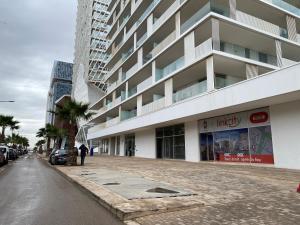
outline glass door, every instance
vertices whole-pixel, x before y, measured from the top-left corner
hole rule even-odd
[[[130,157],[135,156],[135,135],[129,135],[125,136],[125,155]]]
[[[164,140],[164,158],[171,159],[175,158],[174,157],[173,148],[173,137],[165,137]]]

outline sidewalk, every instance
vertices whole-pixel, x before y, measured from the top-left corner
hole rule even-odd
[[[201,163],[191,163],[180,161],[168,161],[133,158],[111,157],[87,157],[85,167],[75,167],[55,166],[59,171],[86,190],[104,206],[121,219],[130,224],[142,224],[146,225],[163,224],[247,224],[298,224],[300,219],[300,194],[296,193],[296,189],[300,181],[300,171],[288,170],[254,166]]]

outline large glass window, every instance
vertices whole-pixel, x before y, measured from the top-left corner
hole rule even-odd
[[[184,127],[184,123],[179,125],[172,126],[161,128],[156,129],[156,142],[157,154],[157,158],[176,159],[185,159],[185,144]]]

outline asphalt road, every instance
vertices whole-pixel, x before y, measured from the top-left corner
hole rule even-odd
[[[123,224],[105,209],[56,172],[34,156],[30,155],[20,159],[15,162],[10,164],[7,169],[0,173],[0,225],[119,225]]]

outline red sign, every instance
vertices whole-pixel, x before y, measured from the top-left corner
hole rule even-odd
[[[250,119],[251,123],[255,124],[259,123],[263,123],[268,121],[269,117],[268,113],[266,112],[259,112],[251,114]]]
[[[222,161],[227,162],[231,162],[252,163],[257,163],[270,164],[274,164],[274,160],[273,155],[251,155],[251,158],[250,155],[242,154],[220,154],[219,156],[219,160]]]

